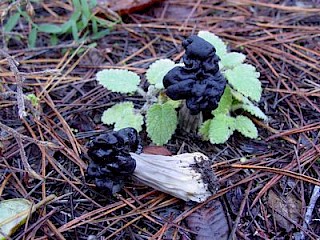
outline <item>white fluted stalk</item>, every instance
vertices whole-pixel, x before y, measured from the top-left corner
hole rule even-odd
[[[146,185],[184,200],[187,201],[203,202],[217,191],[218,186],[217,181],[211,169],[208,157],[201,153],[197,152],[195,153],[188,153],[172,156],[168,156],[144,154],[140,154],[130,153],[136,162],[136,168],[133,174],[140,181]]]

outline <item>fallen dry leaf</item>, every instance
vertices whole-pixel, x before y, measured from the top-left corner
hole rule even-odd
[[[227,240],[230,232],[229,229],[228,221],[227,219],[221,203],[219,200],[213,200],[194,212],[186,218],[187,226],[193,231],[197,233],[193,239],[198,240],[216,239],[223,240]]]
[[[292,194],[287,195],[286,197],[280,198],[274,191],[270,190],[268,196],[268,206],[272,209],[274,213],[273,215],[276,222],[280,227],[284,228],[287,232],[291,231],[294,226],[291,222],[286,219],[288,219],[297,224],[301,215],[301,213],[300,215],[302,205],[301,201],[298,199]]]

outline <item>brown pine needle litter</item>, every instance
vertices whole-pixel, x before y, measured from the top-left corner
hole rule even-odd
[[[299,233],[304,238],[316,239],[320,237],[319,211],[320,203],[312,200],[313,215],[310,219],[310,197],[320,195],[313,192],[315,185],[320,186],[320,121],[320,1],[252,1],[167,0],[156,4],[142,12],[122,16],[123,23],[118,22],[103,39],[96,40],[95,47],[87,47],[93,40],[77,43],[69,36],[58,36],[58,45],[51,45],[47,34],[39,33],[36,48],[28,48],[27,40],[31,25],[21,20],[11,33],[4,33],[1,25],[0,67],[0,200],[23,197],[37,204],[53,194],[58,197],[38,209],[13,238],[20,239],[190,239],[193,233],[183,220],[206,203],[187,205],[182,201],[133,181],[127,183],[121,193],[110,197],[97,190],[85,173],[88,162],[85,158],[86,144],[92,137],[113,128],[99,122],[103,111],[126,98],[105,89],[94,80],[97,71],[110,68],[127,69],[142,75],[153,61],[161,58],[180,59],[183,54],[181,43],[188,36],[202,30],[211,31],[227,42],[230,50],[245,53],[248,62],[256,66],[261,75],[260,79],[264,90],[259,106],[269,118],[268,123],[252,118],[259,128],[259,140],[249,140],[235,133],[225,145],[212,145],[196,136],[190,136],[179,130],[166,146],[172,153],[202,152],[212,160],[212,168],[219,180],[220,190],[207,200],[220,199],[229,218],[231,229],[230,238],[246,239],[294,237]],[[268,193],[271,189],[284,199],[292,194],[300,201],[301,207],[294,210],[300,217],[298,223],[291,220],[292,230],[286,233],[278,224],[280,215],[275,214],[268,204]],[[69,19],[72,9],[71,1],[54,0],[49,3],[34,4],[36,14],[32,19],[37,23],[62,23]],[[14,13],[16,6],[2,0],[0,4],[2,24]],[[25,97],[33,92],[39,99],[39,105],[33,105]],[[138,107],[143,105],[142,99],[134,95],[129,97]],[[146,136],[142,136],[145,146],[151,142]],[[308,225],[303,221],[308,207]],[[110,13],[102,12],[101,17]]]

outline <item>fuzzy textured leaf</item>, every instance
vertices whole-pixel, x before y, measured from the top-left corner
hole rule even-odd
[[[16,198],[18,199],[12,199],[0,201],[0,236],[0,240],[6,240],[5,236],[1,234],[2,233],[3,233],[8,236],[12,235],[16,230],[18,227],[25,223],[26,220],[30,212],[31,206],[32,208],[32,203],[29,201],[25,199],[21,198]]]
[[[214,114],[212,115],[223,114],[228,114],[230,111],[232,103],[232,97],[231,90],[229,86],[226,86],[226,87],[222,96],[220,100],[217,108],[212,112]]]
[[[244,96],[240,93],[236,91],[231,90],[231,93],[233,97],[237,100],[241,102],[239,107],[248,112],[254,116],[261,119],[265,121],[269,119],[268,118],[259,107],[255,106],[248,98]]]
[[[268,118],[259,107],[255,106],[254,104],[250,102],[250,104],[244,104],[241,106],[243,110],[247,111],[248,112],[252,115],[265,121],[269,120],[268,119]]]
[[[138,132],[142,130],[143,118],[143,116],[139,113],[135,113],[134,108],[134,106],[132,102],[124,102],[115,105],[110,108],[103,113],[101,120],[104,124],[115,124],[114,126],[114,130],[119,130],[123,128],[130,127],[135,128]]]
[[[235,118],[222,114],[217,114],[211,121],[209,131],[209,138],[210,142],[214,144],[218,144],[225,143],[232,134],[234,132],[235,126]]]
[[[166,102],[165,103],[170,105],[174,107],[172,108],[176,108],[175,109],[179,107],[180,107],[182,101],[180,100],[173,100],[168,98]]]
[[[161,89],[163,89],[164,88],[163,83],[163,78],[171,69],[175,67],[175,63],[172,60],[168,59],[160,59],[151,64],[148,69],[146,73],[146,77],[147,79],[150,84],[154,84],[156,88]]]
[[[237,91],[231,89],[231,93],[234,98],[235,99],[241,102],[244,102],[246,98],[247,99],[248,99],[249,102],[249,99],[247,98],[242,94]]]
[[[198,36],[202,38],[213,45],[215,47],[216,51],[216,53],[220,58],[226,54],[227,54],[227,47],[225,43],[219,37],[212,33],[208,31],[199,31]]]
[[[164,103],[166,104],[155,104],[150,107],[147,113],[146,117],[146,121],[147,131],[153,143],[160,145],[166,144],[175,131],[178,123],[177,117],[177,113],[172,105]]]
[[[237,66],[232,69],[228,69],[225,73],[225,75],[228,81],[233,87],[235,89],[244,95],[252,99],[252,100],[259,101],[261,97],[262,90],[261,86],[261,82],[259,80],[260,73],[256,71],[255,67],[249,64],[242,64]]]
[[[104,69],[106,70],[99,71],[96,76],[97,76],[97,81],[102,85],[108,89],[114,92],[127,93],[132,93],[136,91],[138,86],[140,82],[140,77],[135,73],[127,70],[115,69]]]
[[[239,65],[243,63],[246,57],[244,54],[236,52],[230,52],[232,53],[228,53],[225,55],[221,56],[221,64],[226,68],[232,68]]]
[[[237,116],[235,120],[235,130],[236,130],[246,137],[254,139],[258,137],[258,133],[257,129],[254,124],[248,117],[244,116]]]
[[[209,133],[211,121],[211,119],[209,119],[202,123],[199,129],[199,132],[202,137],[203,140],[209,140]]]

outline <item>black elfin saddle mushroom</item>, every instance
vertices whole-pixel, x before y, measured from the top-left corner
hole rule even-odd
[[[183,57],[184,67],[179,66],[174,68],[167,73],[164,78],[163,81],[167,96],[174,100],[184,99],[186,100],[186,104],[192,114],[197,114],[202,111],[212,111],[217,107],[226,85],[226,80],[220,72],[218,63],[220,59],[216,54],[216,51],[213,45],[198,36],[191,36],[183,41],[182,45],[185,49],[185,53]]]
[[[96,186],[107,191],[110,194],[116,193],[122,188],[125,179],[132,175],[136,167],[136,163],[129,153],[139,151],[139,148],[141,148],[139,138],[136,130],[132,128],[126,128],[116,131],[100,135],[91,142],[89,143],[88,150],[88,155],[91,159],[87,169],[88,176],[95,178]]]

